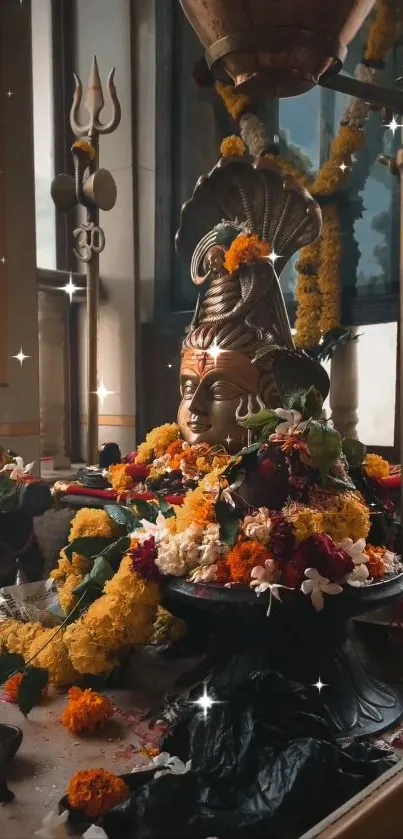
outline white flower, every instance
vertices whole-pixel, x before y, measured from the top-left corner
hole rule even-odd
[[[189,772],[191,768],[191,762],[190,760],[185,763],[175,756],[170,757],[169,753],[162,753],[153,758],[153,765],[162,766],[163,768],[155,773],[154,778],[157,778],[167,774],[181,775]]]
[[[66,826],[68,818],[68,811],[66,810],[59,814],[53,810],[44,817],[42,828],[33,834],[41,839],[64,839],[69,836]]]
[[[213,564],[209,565],[202,565],[193,570],[188,578],[190,582],[199,583],[213,582],[216,578],[217,568],[217,564]]]
[[[324,606],[324,599],[323,594],[336,595],[343,592],[343,587],[335,583],[331,582],[326,578],[321,576],[317,570],[313,568],[307,568],[304,575],[308,578],[302,582],[301,587],[302,592],[306,595],[310,595],[312,603],[316,611],[321,611]]]
[[[199,564],[207,566],[216,564],[217,560],[226,553],[227,547],[220,541],[220,529],[218,524],[210,523],[204,532],[202,542],[199,548]]]
[[[385,566],[385,573],[391,573],[396,570],[399,566],[399,557],[394,553],[390,551],[386,551],[382,558],[383,562]]]
[[[355,565],[354,569],[345,576],[345,582],[349,584],[350,586],[358,588],[366,584],[368,580],[369,576],[369,571],[367,565],[363,563]]]
[[[138,531],[134,534],[141,542],[153,536],[157,545],[169,532],[165,517],[159,511],[155,524],[145,519],[140,520],[144,532]]]
[[[355,544],[351,538],[346,538],[341,541],[337,547],[341,548],[349,555],[353,562],[355,566],[360,565],[364,563],[368,563],[369,559],[368,555],[364,552],[366,544],[365,539],[360,539],[355,542]]]
[[[85,831],[81,839],[108,839],[108,837],[104,830],[100,827],[93,824]]]
[[[191,570],[197,566],[199,562],[199,545],[203,536],[203,529],[195,524],[193,524],[183,532],[173,537],[178,541],[179,555],[183,560],[187,569]]]
[[[273,410],[279,419],[284,420],[277,425],[275,433],[278,434],[291,434],[298,428],[299,431],[303,431],[306,427],[308,421],[302,421],[302,417],[301,413],[293,409],[289,410],[280,408]]]
[[[243,530],[246,536],[253,541],[257,541],[264,545],[268,545],[271,529],[271,520],[269,516],[269,512],[267,508],[259,508],[259,510],[256,514],[245,517],[243,524]]]
[[[35,464],[35,462],[30,463],[25,466],[24,465],[23,457],[17,456],[13,458],[13,462],[5,464],[0,471],[0,473],[9,473],[9,477],[13,480],[18,480],[18,478],[31,474]]]
[[[175,538],[176,537],[167,537],[158,544],[157,551],[157,558],[154,560],[156,565],[162,574],[168,576],[175,576],[179,577],[184,575],[187,569],[184,559],[179,553],[179,546]]]
[[[263,593],[269,589],[278,588],[273,585],[278,581],[281,573],[276,566],[274,559],[267,559],[265,563],[264,567],[258,566],[254,567],[251,572],[251,579],[250,586],[255,589],[255,593],[259,594]],[[273,595],[279,599],[280,599],[279,594],[272,591]]]

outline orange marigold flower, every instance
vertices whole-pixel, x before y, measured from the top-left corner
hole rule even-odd
[[[24,673],[17,673],[9,678],[5,684],[3,690],[7,700],[13,703],[18,704],[20,688],[24,677]]]
[[[229,565],[227,563],[226,559],[222,559],[217,562],[216,572],[214,582],[222,584],[225,584],[231,581],[231,574]]]
[[[262,240],[255,234],[250,235],[246,234],[240,234],[234,241],[227,252],[225,262],[225,267],[229,273],[234,274],[238,272],[241,266],[265,259],[270,255],[271,251],[270,245]]]
[[[182,439],[178,439],[169,445],[166,454],[172,457],[180,453],[182,453],[183,441]]]
[[[109,718],[113,717],[114,711],[113,706],[109,698],[103,696],[89,689],[82,690],[78,687],[74,687],[69,690],[69,702],[62,715],[61,720],[62,724],[72,733],[77,734],[83,731],[89,731],[93,729],[97,726],[103,726]]]
[[[222,142],[220,146],[220,152],[223,157],[241,157],[245,155],[246,151],[246,147],[241,137],[236,135],[232,135],[225,138]]]
[[[371,578],[377,578],[381,577],[385,574],[386,570],[384,559],[385,549],[376,547],[368,544],[365,549],[365,553],[369,556],[369,560],[367,564],[368,570]]]
[[[91,769],[77,772],[70,781],[67,795],[70,806],[75,810],[79,810],[94,821],[128,798],[130,794],[130,790],[124,781],[114,774],[103,769]]]
[[[126,470],[126,464],[117,464],[109,467],[108,477],[112,487],[115,492],[120,493],[133,487],[133,480],[130,474]]]
[[[229,552],[226,561],[230,571],[231,577],[234,582],[248,584],[250,581],[252,569],[257,566],[264,567],[265,561],[272,558],[267,548],[258,542],[252,541],[240,543]]]

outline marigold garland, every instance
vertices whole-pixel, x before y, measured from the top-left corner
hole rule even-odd
[[[101,727],[114,715],[114,709],[110,699],[101,695],[90,689],[81,690],[79,687],[74,687],[69,690],[69,701],[62,715],[61,720],[62,724],[73,734],[78,734],[84,731],[91,731],[97,727]]]
[[[146,464],[155,457],[159,457],[164,455],[168,448],[179,436],[179,426],[175,423],[168,423],[153,429],[146,436],[146,440],[138,448],[136,460],[136,464]]]
[[[267,259],[271,253],[271,249],[268,243],[261,240],[258,235],[254,234],[250,235],[246,234],[240,234],[232,243],[226,254],[225,263],[225,267],[230,274],[236,274],[242,266]]]
[[[67,794],[69,805],[75,810],[79,810],[91,819],[96,820],[129,797],[130,791],[123,779],[103,769],[94,769],[77,772],[69,782]]]

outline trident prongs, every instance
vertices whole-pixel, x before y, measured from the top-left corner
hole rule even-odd
[[[112,115],[108,122],[102,123],[99,118],[105,104],[96,56],[94,56],[91,69],[88,87],[84,102],[85,109],[89,115],[89,121],[85,124],[80,123],[79,114],[83,96],[83,90],[81,81],[78,75],[74,74],[75,90],[70,115],[70,124],[75,136],[80,137],[87,136],[91,138],[111,133],[118,127],[121,119],[121,108],[114,82],[115,68],[110,71],[107,82],[109,97],[112,104]]]

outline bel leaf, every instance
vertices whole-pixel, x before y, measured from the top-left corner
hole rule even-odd
[[[132,511],[132,510],[124,506],[116,504],[111,504],[109,505],[105,505],[104,510],[111,519],[117,524],[121,526],[126,527],[129,532],[135,529],[139,524],[138,520]]]
[[[276,421],[276,425],[279,421],[279,419],[272,409],[263,408],[259,411],[246,418],[238,422],[242,427],[251,428],[259,428],[265,426],[270,422]]]
[[[40,668],[32,667],[28,667],[21,682],[19,689],[18,700],[19,707],[24,716],[27,716],[34,706],[37,704],[41,697],[44,689],[47,685],[49,680],[49,674],[47,670]]]
[[[354,468],[361,467],[364,463],[367,452],[365,445],[357,440],[349,438],[344,438],[342,444],[342,449],[348,463],[348,465]]]
[[[307,441],[309,452],[317,469],[321,472],[322,477],[326,476],[330,471],[332,466],[340,456],[342,452],[342,446],[340,434],[325,422],[320,422],[316,420],[312,420],[309,426]]]
[[[268,441],[272,434],[274,434],[279,420],[277,416],[271,420],[265,426],[262,431],[261,437],[263,441]]]
[[[225,544],[231,547],[235,544],[239,530],[240,520],[231,507],[222,501],[217,501],[215,505],[215,512],[217,520],[220,526],[220,538]]]
[[[89,574],[89,579],[102,589],[107,581],[111,579],[114,576],[115,572],[105,556],[98,556],[95,560],[92,568]]]
[[[89,537],[81,537],[74,540],[65,548],[65,553],[70,560],[75,552],[88,559],[96,557],[104,551],[107,547],[113,543],[113,540],[102,537],[93,536]]]
[[[115,542],[109,545],[104,549],[100,555],[106,559],[112,566],[116,571],[122,557],[126,552],[130,546],[130,538],[128,535],[122,537]]]
[[[24,670],[25,666],[24,659],[20,655],[8,653],[3,653],[0,657],[0,685],[4,684],[12,674],[16,671],[20,671]]]
[[[164,497],[160,494],[155,494],[159,504],[160,513],[161,512],[165,518],[169,518],[175,515],[175,511],[172,505],[168,503]]]
[[[134,503],[134,508],[137,513],[139,519],[145,519],[151,523],[155,523],[159,511],[157,505],[141,500],[136,500]]]

